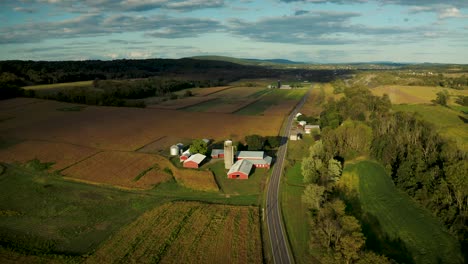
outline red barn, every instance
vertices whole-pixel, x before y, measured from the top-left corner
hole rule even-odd
[[[269,169],[271,165],[272,159],[270,156],[265,156],[263,151],[239,151],[237,154],[237,160],[247,160],[251,162],[256,168],[265,168]]]
[[[238,160],[230,169],[227,174],[229,179],[248,179],[251,170],[253,165],[250,161],[246,160]]]
[[[191,156],[186,160],[184,161],[183,166],[183,167],[190,168],[199,168],[200,165],[206,157],[207,156],[198,153]]]

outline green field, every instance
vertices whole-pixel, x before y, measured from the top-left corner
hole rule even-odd
[[[48,253],[84,254],[95,248],[99,243],[121,227],[137,218],[142,212],[166,200],[140,193],[100,187],[80,183],[64,181],[59,175],[54,175],[39,171],[35,169],[9,165],[3,165],[7,168],[0,176],[0,245],[9,245],[27,253],[41,252]]]
[[[220,160],[210,164],[209,169],[214,173],[217,182],[222,192],[228,195],[242,195],[240,196],[249,195],[255,195],[261,198],[261,194],[265,188],[266,180],[271,171],[266,169],[258,168],[253,168],[248,180],[242,180],[228,179],[227,176],[223,160]]]
[[[60,83],[52,84],[36,85],[30,86],[26,86],[22,87],[23,89],[30,90],[45,90],[49,89],[66,88],[86,87],[91,87],[93,81],[80,81],[78,82]]]
[[[281,190],[281,203],[284,221],[289,240],[294,258],[296,263],[309,263],[314,262],[313,256],[311,255],[309,243],[311,231],[311,225],[307,219],[310,219],[310,215],[308,209],[303,203],[301,199],[302,194],[305,188],[303,184],[303,178],[301,172],[301,163],[298,162],[285,170],[285,179],[282,183]]]
[[[213,99],[215,100],[210,100],[184,108],[183,109],[184,111],[199,112],[203,112],[208,110],[214,107],[223,103],[223,101],[219,99]]]
[[[393,105],[393,109],[397,111],[412,112],[416,112],[425,120],[435,125],[439,133],[446,138],[456,141],[459,147],[466,151],[468,148],[468,124],[466,123],[468,119],[468,115],[463,113],[462,112],[438,105]]]
[[[384,168],[376,162],[368,161],[363,161],[356,164],[348,164],[344,167],[343,179],[356,177],[354,189],[359,193],[358,198],[362,212],[363,230],[367,239],[366,246],[370,249],[388,256],[399,262],[430,263],[463,263],[460,246],[455,237],[451,236],[437,219],[432,216],[430,212],[420,207],[405,194],[398,190],[386,173]]]

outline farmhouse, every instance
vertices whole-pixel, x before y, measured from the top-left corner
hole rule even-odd
[[[252,164],[249,160],[242,159],[244,160],[239,160],[235,163],[233,165],[229,170],[227,174],[229,179],[248,179],[251,170],[253,166],[253,162]]]
[[[224,149],[212,149],[211,156],[213,159],[224,158]]]
[[[183,167],[190,168],[198,168],[199,166],[203,161],[206,157],[206,156],[199,153],[198,153],[191,156],[186,160],[184,161],[183,166]]]
[[[253,164],[256,168],[267,168],[269,169],[271,165],[272,159],[270,156],[265,156],[264,152],[262,151],[239,151],[236,156],[238,161],[241,160],[247,160]]]
[[[282,85],[281,84],[280,89],[291,89],[293,88],[289,85]]]
[[[306,134],[311,134],[312,129],[313,130],[317,130],[320,131],[320,126],[318,125],[305,125],[304,129]]]
[[[305,121],[300,121],[298,122],[299,126],[301,126],[303,128],[306,126],[307,122]]]

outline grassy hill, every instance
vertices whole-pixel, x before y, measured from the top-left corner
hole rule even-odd
[[[368,248],[386,255],[402,263],[462,263],[463,261],[460,250],[460,246],[455,237],[449,234],[432,214],[418,205],[408,196],[397,189],[380,164],[370,161],[362,161],[358,163],[345,165],[342,181],[352,187],[355,193],[353,208],[354,212],[359,215],[363,223],[363,230],[367,238],[366,244]]]

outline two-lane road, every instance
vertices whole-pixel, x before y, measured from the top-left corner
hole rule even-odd
[[[268,187],[265,214],[273,256],[273,260],[275,264],[286,263],[293,263],[294,261],[290,255],[288,241],[283,225],[281,210],[279,202],[279,190],[281,177],[283,169],[283,164],[287,149],[287,142],[289,138],[289,133],[292,123],[297,112],[303,105],[310,91],[309,90],[288,117],[282,131],[280,133],[281,138],[282,136],[281,144],[277,153],[276,163],[273,170]]]

